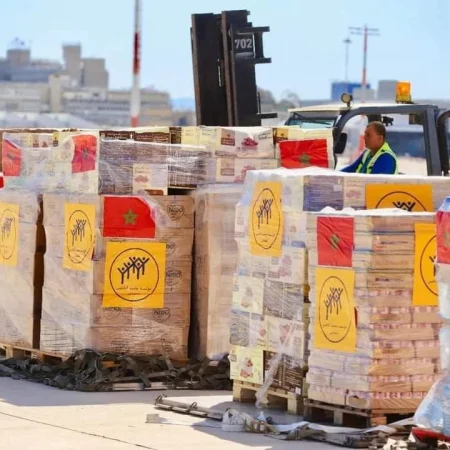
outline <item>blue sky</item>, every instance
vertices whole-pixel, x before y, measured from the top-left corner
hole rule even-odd
[[[265,54],[273,59],[272,64],[257,67],[257,81],[260,86],[272,90],[277,97],[287,90],[295,91],[301,98],[327,98],[330,94],[330,81],[344,78],[344,60],[345,48],[342,42],[347,35],[348,26],[368,26],[380,29],[380,37],[369,38],[368,79],[373,83],[380,79],[400,79],[412,81],[414,98],[450,98],[450,56],[448,52],[450,37],[450,0],[378,0],[374,1],[348,0],[248,0],[244,1],[232,0],[142,0],[143,8],[142,85],[170,91],[173,97],[193,97],[192,67],[189,30],[191,14],[237,9],[247,9],[255,26],[270,26],[272,31],[265,36]],[[129,87],[131,83],[133,0],[79,0],[72,2],[61,0],[2,0],[2,25],[0,29],[1,54],[16,36],[31,44],[33,56],[61,59],[61,43],[66,42],[81,42],[84,56],[106,57],[112,87]],[[360,82],[362,61],[362,37],[355,36],[351,45],[349,70],[350,78]]]

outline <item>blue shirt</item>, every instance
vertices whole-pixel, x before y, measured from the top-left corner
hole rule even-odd
[[[396,163],[395,159],[391,155],[387,153],[382,153],[378,158],[372,168],[371,174],[395,174]],[[358,166],[362,163],[364,152],[362,152],[358,159],[348,166],[340,170],[343,172],[352,173],[356,173]],[[363,165],[362,169],[360,173],[367,174],[367,167],[371,160],[373,156],[369,156]]]

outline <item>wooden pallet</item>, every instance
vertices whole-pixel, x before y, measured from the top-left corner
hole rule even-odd
[[[28,359],[32,358],[40,361],[47,364],[55,365],[65,361],[70,357],[70,355],[48,352],[36,349],[0,343],[0,349],[3,349],[4,356],[7,360],[9,358],[24,359]]]
[[[305,399],[305,420],[317,423],[330,423],[334,425],[359,428],[367,428],[380,425],[385,425],[392,422],[411,417],[415,411],[407,410],[386,410],[380,409],[374,410],[353,408],[348,406],[334,405],[309,399]]]
[[[304,405],[304,397],[301,396],[286,390],[271,387],[266,392],[262,403],[269,405],[267,406],[271,408],[283,409],[292,414],[299,415],[303,415]],[[242,403],[254,403],[256,400],[256,393],[261,387],[261,385],[234,380],[233,383],[233,400]]]

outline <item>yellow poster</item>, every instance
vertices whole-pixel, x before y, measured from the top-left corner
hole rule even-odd
[[[88,204],[65,204],[65,242],[63,256],[63,267],[70,270],[89,271],[91,267],[95,241],[95,206]]]
[[[280,257],[282,252],[283,218],[281,200],[282,186],[281,182],[268,181],[270,182],[257,182],[255,186],[252,202],[250,207],[249,230],[249,240],[251,252],[254,256],[269,256]]]
[[[136,308],[164,308],[164,303],[166,261],[166,243],[161,243],[137,241],[121,241],[119,242],[108,242],[106,248],[103,307]]]
[[[0,203],[0,264],[9,266],[16,267],[18,263],[19,237],[19,205],[16,204]]]
[[[436,224],[415,224],[415,254],[414,275],[413,306],[438,306],[438,294],[437,285],[435,277],[435,263],[437,247],[436,234]]]
[[[425,212],[423,211],[433,212],[434,210],[432,185],[383,184],[370,184],[366,186],[366,209],[397,208],[412,212]]]
[[[354,297],[355,271],[347,269],[316,268],[315,278],[316,284],[315,320],[314,329],[314,347],[318,349],[334,350],[344,352],[354,353],[356,349],[356,331]]]
[[[264,370],[264,354],[262,349],[258,348],[251,348],[236,346],[231,346],[229,357],[230,363],[230,379],[235,380],[244,381],[250,383],[263,384]]]

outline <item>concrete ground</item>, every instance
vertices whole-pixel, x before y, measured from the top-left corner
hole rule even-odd
[[[202,420],[185,415],[154,409],[153,404],[155,399],[162,391],[138,392],[84,393],[63,391],[32,383],[4,378],[0,378],[0,449],[11,450],[73,450],[77,449],[90,450],[129,450],[134,449],[173,450],[228,449],[279,450],[292,448],[310,450],[327,449],[331,450],[339,448],[330,445],[305,441],[285,442],[261,435],[246,433],[229,433],[221,431],[219,422]],[[224,409],[228,406],[244,410],[244,405],[230,403],[232,398],[229,392],[163,391],[169,397],[178,397],[179,401],[191,402],[196,401],[203,406]],[[162,423],[146,423],[147,414],[159,414]],[[287,415],[282,416],[276,415],[276,420],[285,423],[293,422],[292,417]]]

